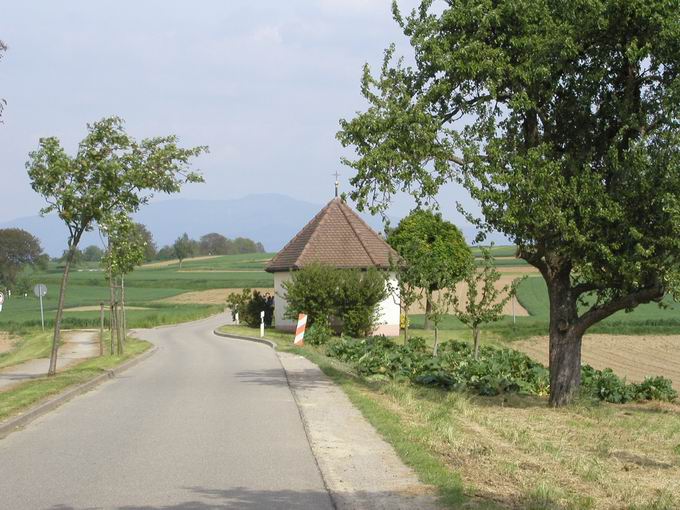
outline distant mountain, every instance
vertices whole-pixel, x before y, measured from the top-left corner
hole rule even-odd
[[[191,237],[197,239],[202,235],[215,231],[230,238],[246,237],[263,244],[267,251],[278,251],[325,205],[297,200],[287,196],[276,194],[256,194],[233,200],[200,200],[178,199],[156,202],[147,205],[135,216],[135,220],[146,225],[150,229],[159,248],[163,245],[170,244],[185,231]],[[66,247],[67,231],[62,222],[54,215],[43,217],[38,216],[22,218],[0,224],[0,228],[22,228],[39,238],[45,251],[52,256],[60,255]],[[85,235],[81,241],[81,247],[101,243],[96,231]],[[383,228],[381,218],[362,215],[373,228],[380,232]]]

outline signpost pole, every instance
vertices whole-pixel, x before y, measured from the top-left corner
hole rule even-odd
[[[40,295],[40,302],[41,316],[41,320],[42,330],[44,333],[45,328],[44,323],[44,316],[43,299],[42,292]]]

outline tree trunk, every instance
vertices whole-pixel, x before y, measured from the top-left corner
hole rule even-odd
[[[117,329],[116,299],[114,282],[110,269],[109,271],[110,293],[110,354],[113,355],[115,354],[115,333]]]
[[[99,347],[99,356],[103,356],[104,329],[104,304],[102,301],[100,304],[100,324]]]
[[[479,341],[480,331],[478,326],[474,326],[473,329],[473,333],[474,355],[474,359],[477,360],[479,359]]]
[[[55,327],[48,371],[48,376],[53,376],[56,374],[57,364],[58,350],[60,342],[61,324],[63,316],[63,311],[65,300],[65,293],[71,264],[75,255],[75,246],[69,248],[69,250],[64,269],[58,300],[58,306],[55,319]]]
[[[430,330],[430,316],[432,309],[431,293],[429,290],[426,294],[426,303],[424,323],[424,330]]]
[[[550,305],[550,326],[549,357],[550,379],[550,405],[554,407],[562,406],[570,403],[577,394],[579,388],[581,376],[581,345],[583,333],[581,326],[578,322],[577,301],[571,287],[569,275],[558,275],[548,284]]]
[[[122,332],[122,341],[120,350],[120,354],[123,354],[124,350],[124,346],[126,339],[127,330],[126,321],[125,298],[124,276],[121,276],[121,304],[122,318],[121,322]]]
[[[434,330],[434,341],[433,356],[437,356],[438,354],[439,341],[438,334],[438,327],[439,326],[435,325]]]
[[[117,354],[122,356],[123,352],[121,329],[121,311],[118,303],[117,302],[115,307],[116,317],[116,322],[117,328],[116,326],[117,349]]]

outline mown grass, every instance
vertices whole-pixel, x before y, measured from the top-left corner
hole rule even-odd
[[[51,348],[51,334],[48,332],[31,331],[19,336],[12,350],[4,353],[0,353],[0,368],[4,368],[13,365],[19,364],[32,359],[49,357]]]
[[[125,346],[126,351],[124,355],[104,356],[90,359],[59,373],[53,377],[44,377],[25,382],[7,391],[0,393],[0,422],[72,386],[84,383],[93,378],[131,358],[142,353],[151,347],[151,343],[129,337]]]
[[[670,509],[680,507],[680,406],[660,403],[616,405],[582,401],[564,409],[549,409],[545,398],[510,394],[493,397],[475,397],[462,393],[448,392],[394,381],[382,382],[362,379],[348,366],[325,356],[323,347],[292,347],[292,335],[267,329],[266,337],[275,341],[281,350],[295,352],[309,358],[346,391],[351,400],[374,426],[393,446],[402,459],[416,471],[423,481],[437,487],[448,508],[530,508],[534,509],[643,508]],[[258,330],[227,326],[225,331],[258,337]]]

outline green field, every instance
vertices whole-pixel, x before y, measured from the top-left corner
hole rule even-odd
[[[145,310],[128,310],[128,320],[130,327],[143,327],[187,321],[217,313],[223,307],[195,304],[172,304],[158,301],[186,292],[209,289],[255,287],[273,287],[273,276],[262,269],[273,254],[263,253],[224,256],[198,260],[186,259],[180,272],[177,262],[159,267],[155,265],[139,268],[125,278],[127,306],[145,308]],[[64,326],[70,328],[99,326],[99,311],[68,311],[69,308],[98,306],[102,302],[106,303],[109,298],[108,284],[104,274],[95,263],[80,264],[71,274],[67,290]],[[40,312],[39,301],[30,293],[27,297],[17,296],[16,291],[14,296],[6,301],[0,316],[0,329],[12,330],[40,326]],[[52,263],[46,271],[27,271],[31,284],[45,283],[49,292],[44,300],[46,326],[52,327],[57,303],[57,296],[62,276],[62,267]]]
[[[515,257],[517,249],[515,245],[507,245],[505,246],[494,246],[490,247],[490,251],[493,257]],[[477,258],[483,258],[482,246],[475,246],[471,248],[473,255]]]

